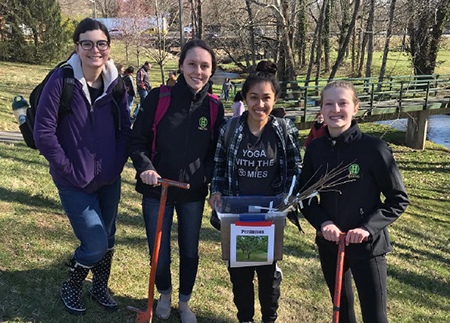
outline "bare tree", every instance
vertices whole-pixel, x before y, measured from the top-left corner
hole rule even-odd
[[[354,8],[352,18],[346,37],[342,46],[339,51],[338,56],[334,65],[332,69],[332,71],[329,77],[329,80],[333,79],[345,55],[348,44],[353,30],[355,25],[356,19],[359,9],[360,4],[360,0],[354,0]]]
[[[251,50],[252,62],[253,65],[256,65],[256,58],[255,54],[256,52],[255,39],[254,28],[253,15],[251,5],[249,1],[247,0],[245,1],[249,20],[249,28],[248,28],[250,35]]]
[[[151,35],[147,40],[145,48],[145,52],[150,56],[152,60],[156,62],[160,68],[161,78],[161,83],[164,84],[166,77],[165,79],[164,67],[167,60],[171,55],[167,48],[174,44],[167,37],[167,31],[174,22],[177,17],[173,14],[172,17],[168,17],[163,13],[167,12],[172,7],[176,5],[176,0],[154,0],[154,11],[156,18],[157,31],[155,35]],[[171,20],[167,21],[167,18]]]
[[[310,59],[309,63],[306,77],[305,82],[305,86],[308,86],[310,79],[314,63],[315,51],[317,46],[317,49],[320,53],[321,49],[321,33],[324,17],[325,11],[328,1],[329,0],[324,0],[322,6],[318,20],[316,25],[313,42],[311,46],[310,55]],[[320,64],[317,68],[320,70]],[[319,44],[319,45],[316,45],[318,40]],[[320,59],[319,62],[317,63],[320,63]]]
[[[150,14],[148,6],[145,0],[128,0],[119,2],[118,12],[118,16],[122,18],[119,34],[121,32],[120,38],[125,44],[127,62],[129,59],[129,50],[134,47],[136,51],[136,57],[138,65],[140,65],[140,55],[141,49],[144,44],[145,39],[141,32],[148,26],[147,19]]]
[[[396,0],[391,0],[389,14],[389,23],[386,34],[386,38],[385,43],[383,55],[378,84],[377,87],[377,91],[381,91],[381,83],[383,80],[385,72],[386,66],[389,50],[389,46],[392,33],[392,27],[394,19],[394,14],[396,2]]]
[[[97,9],[100,13],[101,17],[106,18],[116,17],[118,12],[118,1],[116,0],[95,0],[95,4]]]
[[[262,7],[270,9],[273,13],[275,17],[280,28],[281,44],[286,61],[283,80],[287,81],[294,80],[296,75],[294,58],[291,41],[290,42],[289,25],[289,18],[287,15],[288,11],[287,9],[289,6],[288,0],[274,0],[274,3],[272,4],[263,3],[257,0],[247,0],[250,2]]]
[[[430,75],[434,73],[435,68],[439,42],[446,22],[448,21],[450,13],[450,0],[443,0],[431,2],[427,0],[409,0],[409,7],[411,18],[408,24],[408,31],[410,43],[408,49],[412,56],[412,61],[414,68],[415,75]]]
[[[366,66],[366,70],[365,77],[370,77],[371,75],[373,52],[374,48],[373,47],[373,36],[374,32],[373,27],[374,20],[375,4],[375,0],[370,0],[369,16],[368,23],[367,33],[368,37],[368,47],[367,49],[368,53]]]

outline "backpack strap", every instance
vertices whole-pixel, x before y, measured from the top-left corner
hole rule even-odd
[[[63,69],[63,86],[58,113],[58,120],[61,120],[62,117],[73,112],[71,105],[72,100],[74,91],[74,84],[75,84],[73,68],[65,62],[57,66]]]
[[[216,95],[208,93],[207,93],[210,103],[210,119],[211,117],[210,124],[211,124],[210,128],[211,136],[212,134],[213,136],[215,123],[217,119],[219,107],[219,99]]]
[[[120,76],[116,79],[118,80],[112,91],[112,93],[113,99],[116,104],[111,106],[111,114],[112,112],[115,128],[117,133],[121,130],[120,117],[120,106],[121,100],[123,97],[125,89],[124,81],[123,80]]]
[[[227,154],[228,155],[231,139],[237,127],[238,127],[240,116],[236,116],[238,117],[233,117],[227,121],[226,126],[224,137],[224,143]]]
[[[170,102],[171,87],[162,84],[160,87],[160,91],[158,103],[155,114],[154,121],[152,127],[153,137],[151,155],[151,160],[153,163],[153,158],[155,154],[156,150],[156,137],[157,127],[159,123],[169,108]]]

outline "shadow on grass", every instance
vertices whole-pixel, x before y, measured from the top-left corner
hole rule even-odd
[[[445,267],[450,265],[450,259],[431,252],[420,250],[416,248],[414,248],[398,242],[392,242],[392,246],[395,248],[401,249],[408,252],[412,253],[413,255],[412,257],[408,255],[404,254],[400,255],[397,255],[397,257],[401,257],[403,258],[410,259],[413,257],[418,259],[420,254],[422,260],[425,257],[429,259],[430,260],[435,261],[441,263],[442,266]],[[445,251],[445,247],[442,247],[444,254],[448,254],[449,253]]]
[[[433,279],[424,275],[411,272],[395,266],[388,266],[388,276],[394,279],[403,284],[408,285],[423,294],[428,293],[431,295],[438,295],[448,299],[450,296],[450,287],[448,284],[444,284],[441,280]],[[441,304],[443,309],[445,308],[444,304]]]
[[[65,214],[62,211],[62,207],[59,201],[57,203],[55,200],[39,195],[30,196],[30,194],[25,192],[17,191],[13,191],[0,186],[0,200],[7,202],[14,203],[20,203],[25,205],[31,207],[50,209],[56,212],[61,212],[61,214]]]
[[[147,305],[147,299],[137,298],[130,296],[115,295],[114,290],[110,293],[119,304],[118,311],[107,311],[97,304],[89,300],[87,296],[87,290],[91,283],[87,281],[84,282],[83,291],[83,299],[87,307],[87,313],[82,317],[77,317],[66,312],[59,295],[62,282],[67,278],[67,267],[61,264],[55,264],[49,267],[22,271],[0,271],[0,321],[57,323],[64,322],[84,322],[111,323],[136,322],[136,313],[125,308],[130,305],[146,311]],[[206,322],[228,323],[233,322],[222,318],[213,313],[206,312],[202,308],[203,313],[197,314],[198,322]],[[152,322],[162,322],[171,323],[180,322],[180,317],[176,308],[172,308],[172,313],[168,320],[161,320],[155,317]],[[156,306],[156,300],[153,305]]]

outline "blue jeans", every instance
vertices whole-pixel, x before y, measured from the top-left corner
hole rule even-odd
[[[134,99],[134,96],[132,96],[128,95],[127,98],[128,107],[131,114],[132,110],[132,107]]]
[[[204,205],[204,200],[199,201],[179,203],[172,203],[166,202],[160,249],[155,280],[157,289],[162,294],[168,294],[172,291],[170,264],[171,260],[171,250],[170,246],[171,234],[171,228],[173,220],[173,213],[175,208],[177,213],[178,225],[178,242],[180,257],[179,280],[179,300],[185,302],[189,300],[192,292],[196,277],[199,259],[198,252],[199,236],[203,213]],[[160,203],[158,199],[143,197],[143,214],[145,223],[150,255],[152,255],[159,207]]]
[[[148,94],[148,91],[144,90],[146,89],[138,88],[138,93],[140,97],[140,103],[141,105]]]
[[[79,189],[71,187],[66,187],[56,184],[58,189],[62,205],[69,219],[76,237],[80,240],[81,244],[75,251],[74,255],[74,259],[84,266],[91,267],[101,260],[108,250],[113,248],[115,243],[115,232],[116,230],[115,221],[118,211],[118,205],[120,198],[121,180],[120,175],[112,184],[103,186],[96,193],[88,194]]]

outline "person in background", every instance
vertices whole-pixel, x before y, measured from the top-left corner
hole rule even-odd
[[[324,123],[324,119],[322,114],[323,113],[319,112],[316,115],[316,119],[315,123],[311,126],[311,128],[307,138],[304,144],[305,149],[306,148],[310,142],[314,139],[324,136],[326,124]]]
[[[166,80],[166,85],[170,86],[174,86],[176,83],[177,82],[176,73],[174,70],[170,70],[169,73],[169,77],[167,81]]]
[[[233,117],[236,117],[242,115],[245,110],[243,99],[241,92],[242,91],[238,91],[235,96],[233,100]]]
[[[175,85],[171,88],[170,104],[165,114],[158,125],[154,152],[152,148],[154,140],[152,128],[159,100],[160,88],[153,89],[143,104],[143,109],[137,116],[129,142],[128,150],[137,172],[136,190],[142,194],[143,215],[145,224],[150,254],[152,254],[161,193],[161,188],[157,185],[159,177],[191,184],[189,190],[169,188],[165,209],[160,251],[155,282],[160,296],[154,314],[163,319],[169,318],[171,311],[172,279],[170,270],[171,256],[171,229],[175,209],[178,217],[178,241],[180,261],[178,303],[182,323],[197,323],[196,317],[188,305],[193,289],[197,273],[199,260],[198,248],[205,198],[208,192],[208,184],[211,180],[214,166],[214,154],[218,136],[218,130],[224,119],[224,111],[221,102],[208,96],[209,80],[214,73],[217,65],[214,52],[204,40],[192,40],[184,45],[180,54],[179,65],[181,72]],[[217,114],[214,126],[211,110],[210,100],[214,100]]]
[[[276,64],[268,61],[261,61],[258,65],[256,71],[249,75],[242,88],[242,93],[248,109],[240,116],[235,129],[226,129],[230,122],[221,127],[214,160],[215,164],[210,197],[208,203],[214,211],[216,205],[221,206],[221,196],[238,196],[251,195],[272,196],[288,193],[294,175],[298,178],[300,171],[301,156],[298,148],[298,130],[289,123],[270,114],[277,100],[280,90],[279,82],[275,78]],[[253,279],[256,271],[258,279],[258,289],[263,323],[273,323],[277,318],[278,301],[280,296],[280,286],[282,279],[282,273],[276,261],[269,265],[232,268],[228,266],[230,277],[233,287],[234,302],[237,308],[237,317],[240,322],[253,322],[254,310],[254,290]],[[225,133],[231,133],[230,142],[226,143]]]
[[[123,78],[124,84],[125,85],[128,96],[127,95],[127,100],[130,113],[131,113],[132,109],[133,102],[136,95],[133,78],[134,70],[134,66],[130,66],[125,70],[125,74]]]
[[[299,186],[306,189],[325,175],[329,170],[345,166],[345,183],[319,193],[320,197],[314,197],[303,205],[302,213],[317,231],[316,239],[322,271],[332,299],[334,294],[338,246],[342,233],[346,233],[345,240],[346,245],[344,262],[339,323],[356,323],[352,285],[353,278],[358,291],[363,321],[367,323],[387,323],[387,274],[386,255],[392,248],[387,227],[400,217],[409,203],[401,175],[389,147],[384,141],[361,132],[354,118],[359,108],[357,93],[352,84],[344,81],[327,83],[321,94],[320,110],[327,125],[324,136],[310,142],[306,151]],[[381,200],[381,193],[385,196]]]
[[[230,78],[227,77],[224,82],[222,86],[222,95],[226,102],[229,98],[229,93],[231,89],[232,89],[234,85],[231,81]]]
[[[148,94],[152,88],[150,84],[148,71],[151,69],[151,64],[147,61],[146,61],[143,66],[139,69],[136,75],[136,80],[138,91],[140,98],[140,104],[142,104],[145,98]]]
[[[123,77],[125,73],[125,69],[123,64],[119,64],[115,67],[117,67],[118,72],[121,77]]]
[[[114,250],[116,225],[115,224],[121,192],[121,173],[127,158],[126,145],[130,129],[130,122],[126,93],[123,87],[119,102],[113,94],[120,77],[118,71],[110,57],[110,35],[105,25],[94,19],[86,18],[79,23],[75,29],[73,36],[75,52],[66,63],[72,67],[74,76],[74,86],[70,114],[59,118],[60,100],[64,79],[62,68],[55,70],[44,87],[37,107],[34,131],[35,143],[40,152],[49,162],[51,176],[58,190],[62,205],[74,232],[80,243],[74,253],[69,265],[68,279],[63,283],[60,295],[66,309],[72,314],[81,315],[87,310],[81,298],[83,282],[91,270],[93,275],[92,285],[89,289],[90,296],[107,309],[117,309],[117,303],[109,296],[107,288]]]

